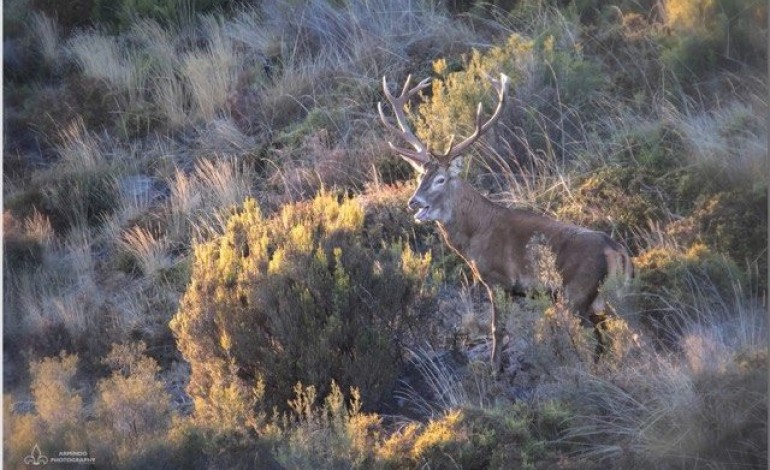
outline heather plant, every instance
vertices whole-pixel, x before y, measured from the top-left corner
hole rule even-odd
[[[762,67],[768,44],[763,40],[767,32],[767,5],[754,0],[721,0],[713,1],[691,0],[670,0],[664,2],[668,26],[680,34],[671,35],[668,41],[662,41],[667,46],[662,55],[662,60],[684,83],[725,67],[729,68],[742,63]]]
[[[33,410],[15,409],[13,397],[9,395],[4,395],[4,452],[4,466],[11,468],[24,468],[25,457],[36,453],[37,446],[37,456],[45,455],[46,449],[86,449],[87,434],[81,424],[87,415],[82,394],[78,389],[76,380],[78,356],[62,353],[58,356],[54,356],[30,362],[30,385]]]
[[[95,419],[89,425],[89,437],[94,446],[94,457],[103,465],[108,464],[126,467],[136,458],[147,452],[157,441],[168,433],[171,423],[170,397],[158,375],[160,369],[156,361],[146,355],[146,347],[144,343],[115,344],[103,362],[112,369],[112,375],[97,382],[94,409]]]
[[[638,275],[638,288],[640,292],[637,302],[641,322],[649,326],[654,333],[654,337],[667,346],[675,345],[685,326],[698,316],[698,312],[711,310],[724,299],[732,298],[736,290],[741,292],[746,282],[745,275],[734,261],[723,255],[712,251],[701,243],[696,243],[684,250],[673,247],[658,246],[645,251],[635,259]]]
[[[308,202],[284,206],[280,212],[269,218],[262,215],[255,201],[249,200],[228,221],[226,231],[219,239],[196,246],[190,285],[171,324],[180,349],[193,369],[188,390],[195,402],[196,414],[217,416],[223,413],[215,391],[230,388],[249,390],[249,378],[264,380],[266,409],[285,406],[291,386],[298,381],[316,386],[320,396],[325,396],[332,377],[342,388],[359,387],[363,401],[376,407],[393,385],[400,361],[400,348],[416,324],[417,314],[412,304],[420,294],[430,259],[429,255],[415,255],[407,245],[394,240],[369,239],[366,235],[363,208],[353,199],[337,199],[327,192]]]
[[[364,413],[361,409],[362,405],[359,389],[350,389],[349,400],[336,383],[332,382],[328,394],[322,401],[318,399],[315,386],[304,387],[300,382],[294,388],[294,397],[288,402],[290,411],[284,416],[281,423],[272,423],[263,429],[263,434],[278,442],[274,453],[276,461],[287,468],[306,468],[310,467],[329,468],[347,467],[352,468],[369,468],[373,460],[374,450],[380,441],[382,418],[377,415]]]
[[[440,78],[433,81],[430,99],[419,107],[416,123],[416,131],[420,138],[432,149],[441,152],[448,143],[451,135],[456,134],[462,136],[470,135],[474,129],[477,104],[481,101],[491,105],[492,88],[487,77],[498,77],[501,72],[513,78],[514,83],[531,58],[533,42],[524,37],[515,34],[510,36],[504,45],[493,47],[484,52],[474,50],[460,71],[455,70],[445,59],[439,59],[433,62],[433,71]]]
[[[540,465],[553,465],[560,455],[559,446],[568,450],[568,446],[551,443],[565,428],[566,420],[570,415],[568,409],[559,404],[545,402],[539,406],[517,405],[486,408],[468,408],[451,410],[423,425],[411,422],[390,435],[376,450],[380,465],[385,469],[434,467],[443,468],[500,468],[511,466],[518,468],[536,468]]]

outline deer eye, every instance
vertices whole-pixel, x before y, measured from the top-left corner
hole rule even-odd
[[[441,176],[439,176],[434,180],[434,184],[437,185],[441,185],[445,183],[445,177]]]

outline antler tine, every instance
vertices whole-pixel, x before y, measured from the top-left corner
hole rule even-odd
[[[393,132],[398,134],[416,150],[412,151],[395,146],[391,141],[388,145],[396,152],[420,166],[424,165],[430,161],[430,154],[427,147],[414,133],[409,127],[403,108],[408,102],[410,98],[430,84],[430,78],[426,78],[410,89],[411,78],[411,74],[407,77],[400,96],[394,98],[389,89],[386,77],[383,75],[383,86],[384,94],[391,106],[398,125],[398,129],[386,119],[381,102],[378,103],[378,111],[381,119],[386,128]]]
[[[501,73],[500,80],[489,78],[498,96],[498,102],[495,110],[490,118],[482,125],[482,104],[478,103],[475,121],[475,129],[473,133],[465,139],[456,145],[452,145],[451,140],[448,150],[442,155],[435,156],[444,163],[448,163],[458,157],[485,132],[494,125],[502,114],[503,105],[506,98],[510,80],[508,76]]]

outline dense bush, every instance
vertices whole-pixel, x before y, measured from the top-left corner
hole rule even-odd
[[[413,305],[425,278],[430,257],[416,254],[407,246],[392,239],[388,242],[364,236],[364,211],[354,199],[336,200],[332,195],[322,194],[310,202],[286,206],[272,218],[263,217],[254,200],[247,201],[241,210],[230,218],[224,236],[196,248],[191,283],[171,324],[181,351],[193,368],[188,391],[195,401],[196,414],[222,419],[226,400],[218,400],[217,395],[221,390],[247,391],[258,381],[264,381],[266,407],[285,408],[291,388],[298,381],[317,386],[322,397],[333,378],[345,390],[352,386],[359,387],[365,403],[375,407],[393,386],[400,362],[400,346],[415,325],[416,314]]]
[[[158,375],[160,368],[155,360],[147,356],[144,342],[119,345],[114,345],[104,362],[113,370],[111,376],[98,380],[92,404],[86,405],[82,396],[82,381],[78,369],[78,356],[65,354],[31,362],[30,367],[33,412],[14,410],[12,396],[4,397],[4,418],[6,434],[14,438],[3,441],[8,468],[23,468],[24,459],[37,444],[42,455],[56,458],[61,451],[87,452],[87,457],[95,459],[98,468],[200,468],[202,447],[191,448],[198,434],[184,421],[175,416],[170,407],[171,399]]]
[[[683,83],[690,84],[693,79],[697,80],[722,68],[737,68],[741,63],[762,67],[767,54],[767,43],[764,39],[767,33],[767,5],[757,0],[718,0],[714,1],[692,0],[670,0],[665,2],[669,26],[679,33],[670,36],[664,43],[666,47],[661,59]]]
[[[756,263],[760,266],[766,266],[767,262],[767,192],[761,188],[743,188],[702,196],[697,199],[693,210],[688,219],[682,221],[679,225],[671,230],[676,233],[684,240],[693,237],[702,241],[717,251],[726,254],[739,264]]]
[[[475,124],[476,108],[479,101],[487,104],[487,110],[496,104],[497,97],[488,78],[499,78],[500,72],[509,75],[515,83],[527,61],[533,46],[532,41],[515,34],[510,36],[504,45],[493,47],[483,53],[475,49],[463,64],[451,64],[445,59],[438,59],[433,63],[434,73],[440,78],[433,81],[430,99],[421,105],[418,110],[419,116],[416,123],[416,132],[434,151],[443,153],[451,135],[466,136],[472,134]],[[462,70],[457,70],[458,65]]]
[[[12,463],[14,468],[20,468],[25,456],[29,455],[35,445],[44,450],[55,446],[85,449],[86,435],[81,423],[86,418],[83,399],[77,389],[75,381],[78,359],[77,355],[68,355],[63,352],[58,356],[50,357],[30,362],[31,389],[34,408],[33,412],[16,412],[13,408],[13,401],[11,396],[4,396],[4,424],[8,439],[4,439],[5,463]]]
[[[558,216],[575,223],[606,232],[621,240],[634,249],[639,248],[632,243],[637,234],[647,228],[650,221],[655,221],[664,219],[666,206],[659,193],[646,190],[651,179],[649,172],[630,169],[625,167],[607,167],[598,170],[582,179],[575,192],[571,194],[572,198],[559,208]]]
[[[163,384],[158,377],[160,369],[156,361],[146,355],[146,347],[144,343],[115,344],[103,362],[113,370],[110,376],[99,381],[96,388],[97,393],[93,408],[96,419],[90,422],[88,430],[94,456],[101,465],[125,468],[141,468],[135,465],[152,455],[158,441],[166,437],[171,428],[172,413],[170,407],[170,397]],[[158,460],[144,460],[145,464],[158,465]]]
[[[377,455],[386,469],[420,468],[453,468],[474,469],[497,468],[551,468],[560,455],[557,443],[549,449],[549,454],[545,453],[547,444],[557,437],[565,425],[569,412],[560,404],[544,403],[538,406],[530,407],[526,405],[484,409],[469,408],[451,411],[423,426],[413,423],[388,437],[377,449]]]
[[[651,328],[656,337],[668,345],[675,344],[683,330],[683,326],[698,320],[701,313],[713,310],[717,304],[735,296],[735,292],[741,289],[745,280],[744,275],[735,263],[727,257],[711,251],[703,244],[697,243],[685,251],[661,247],[651,249],[643,253],[635,259],[639,289],[641,293],[638,302],[641,321]]]

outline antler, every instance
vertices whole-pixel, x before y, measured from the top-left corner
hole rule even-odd
[[[489,78],[498,96],[498,102],[495,110],[490,118],[482,125],[482,103],[477,104],[476,123],[474,132],[460,143],[454,144],[455,135],[451,135],[447,151],[443,154],[431,154],[426,144],[417,137],[409,127],[404,112],[404,107],[412,96],[430,84],[430,78],[426,78],[413,88],[409,90],[409,85],[411,81],[411,74],[407,78],[401,94],[397,99],[390,93],[386,78],[383,76],[383,85],[384,93],[392,108],[398,124],[398,128],[388,122],[384,115],[382,102],[378,102],[378,111],[383,124],[390,130],[397,133],[415,149],[414,151],[397,147],[393,143],[389,142],[391,148],[420,169],[433,158],[447,164],[458,157],[498,120],[502,113],[503,105],[507,95],[510,80],[508,76],[501,73],[500,80]]]
[[[498,95],[498,104],[492,116],[482,125],[481,121],[482,103],[477,106],[475,131],[468,137],[458,144],[453,144],[455,135],[451,136],[447,151],[442,155],[435,155],[436,158],[443,163],[448,163],[458,157],[498,120],[502,113],[503,104],[507,95],[508,87],[510,80],[508,76],[501,73],[500,80],[489,78]]]
[[[382,106],[382,102],[378,102],[378,111],[383,124],[390,130],[398,134],[416,150],[413,151],[395,146],[392,142],[388,142],[391,148],[412,163],[421,168],[430,161],[431,157],[427,145],[418,138],[409,127],[404,111],[404,107],[412,96],[429,85],[431,79],[427,78],[418,83],[414,88],[409,89],[409,85],[411,81],[411,74],[407,78],[400,96],[396,98],[390,93],[386,78],[387,77],[383,76],[383,88],[385,96],[392,108],[400,129],[391,124],[385,117]]]

